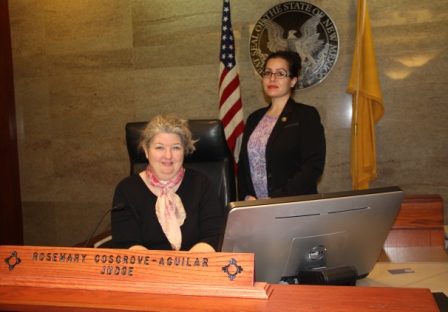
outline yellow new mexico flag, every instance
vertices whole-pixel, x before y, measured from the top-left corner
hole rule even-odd
[[[353,107],[352,120],[351,151],[351,164],[352,186],[353,190],[362,189],[369,189],[369,182],[377,179],[376,153],[374,127],[384,114],[384,109],[376,63],[368,9],[366,0],[358,0],[356,37],[355,48],[350,79],[347,92],[352,94]]]

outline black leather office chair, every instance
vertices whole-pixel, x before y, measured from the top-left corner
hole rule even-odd
[[[185,157],[184,162],[184,167],[194,169],[208,176],[214,183],[220,198],[226,207],[229,202],[236,200],[236,187],[233,156],[227,144],[222,124],[219,119],[212,119],[208,120],[188,120],[189,126],[193,139],[200,139],[195,144],[196,150],[191,154]],[[140,141],[140,134],[147,122],[131,122],[126,125],[126,140],[130,163],[130,174],[138,173],[144,170],[148,163],[143,151],[138,149],[138,145]]]
[[[226,141],[222,124],[219,119],[213,119],[209,120],[189,120],[189,126],[193,139],[200,139],[195,144],[196,150],[191,154],[185,157],[184,162],[185,167],[197,170],[210,178],[217,189],[219,197],[223,201],[225,209],[229,202],[236,200],[236,186],[233,157]],[[131,122],[126,124],[125,128],[126,132],[126,141],[130,163],[130,174],[138,173],[144,170],[147,166],[148,162],[143,151],[138,148],[140,140],[140,135],[147,122]],[[104,248],[112,248],[111,231],[109,230],[92,239],[87,247]],[[79,247],[85,246],[82,242]]]

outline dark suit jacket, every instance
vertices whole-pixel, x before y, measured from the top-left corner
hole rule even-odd
[[[268,140],[266,148],[266,167],[269,197],[277,197],[292,196],[317,193],[317,187],[316,182],[323,173],[326,151],[326,145],[324,131],[318,111],[314,107],[296,102],[290,98],[284,108],[276,123]],[[244,131],[238,165],[238,199],[243,201],[248,194],[256,197],[250,173],[247,146],[248,141],[252,133],[270,106],[254,111],[248,118]]]

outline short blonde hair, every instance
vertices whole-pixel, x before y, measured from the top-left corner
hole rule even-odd
[[[157,134],[162,133],[173,133],[179,135],[186,155],[193,153],[195,150],[194,143],[199,140],[193,140],[191,131],[189,130],[188,121],[175,115],[171,113],[172,114],[163,114],[157,115],[150,120],[142,131],[140,140],[139,147],[147,150],[152,140]]]

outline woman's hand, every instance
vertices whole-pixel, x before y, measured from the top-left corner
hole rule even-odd
[[[141,245],[135,245],[133,246],[132,246],[128,249],[139,250],[148,250],[147,248]]]
[[[192,252],[216,252],[214,248],[210,245],[206,243],[200,242],[193,246],[189,251]]]
[[[214,248],[208,244],[206,243],[200,242],[193,246],[189,251],[196,252],[216,252]],[[137,250],[149,250],[145,247],[140,245],[135,245],[131,247],[128,249]]]

